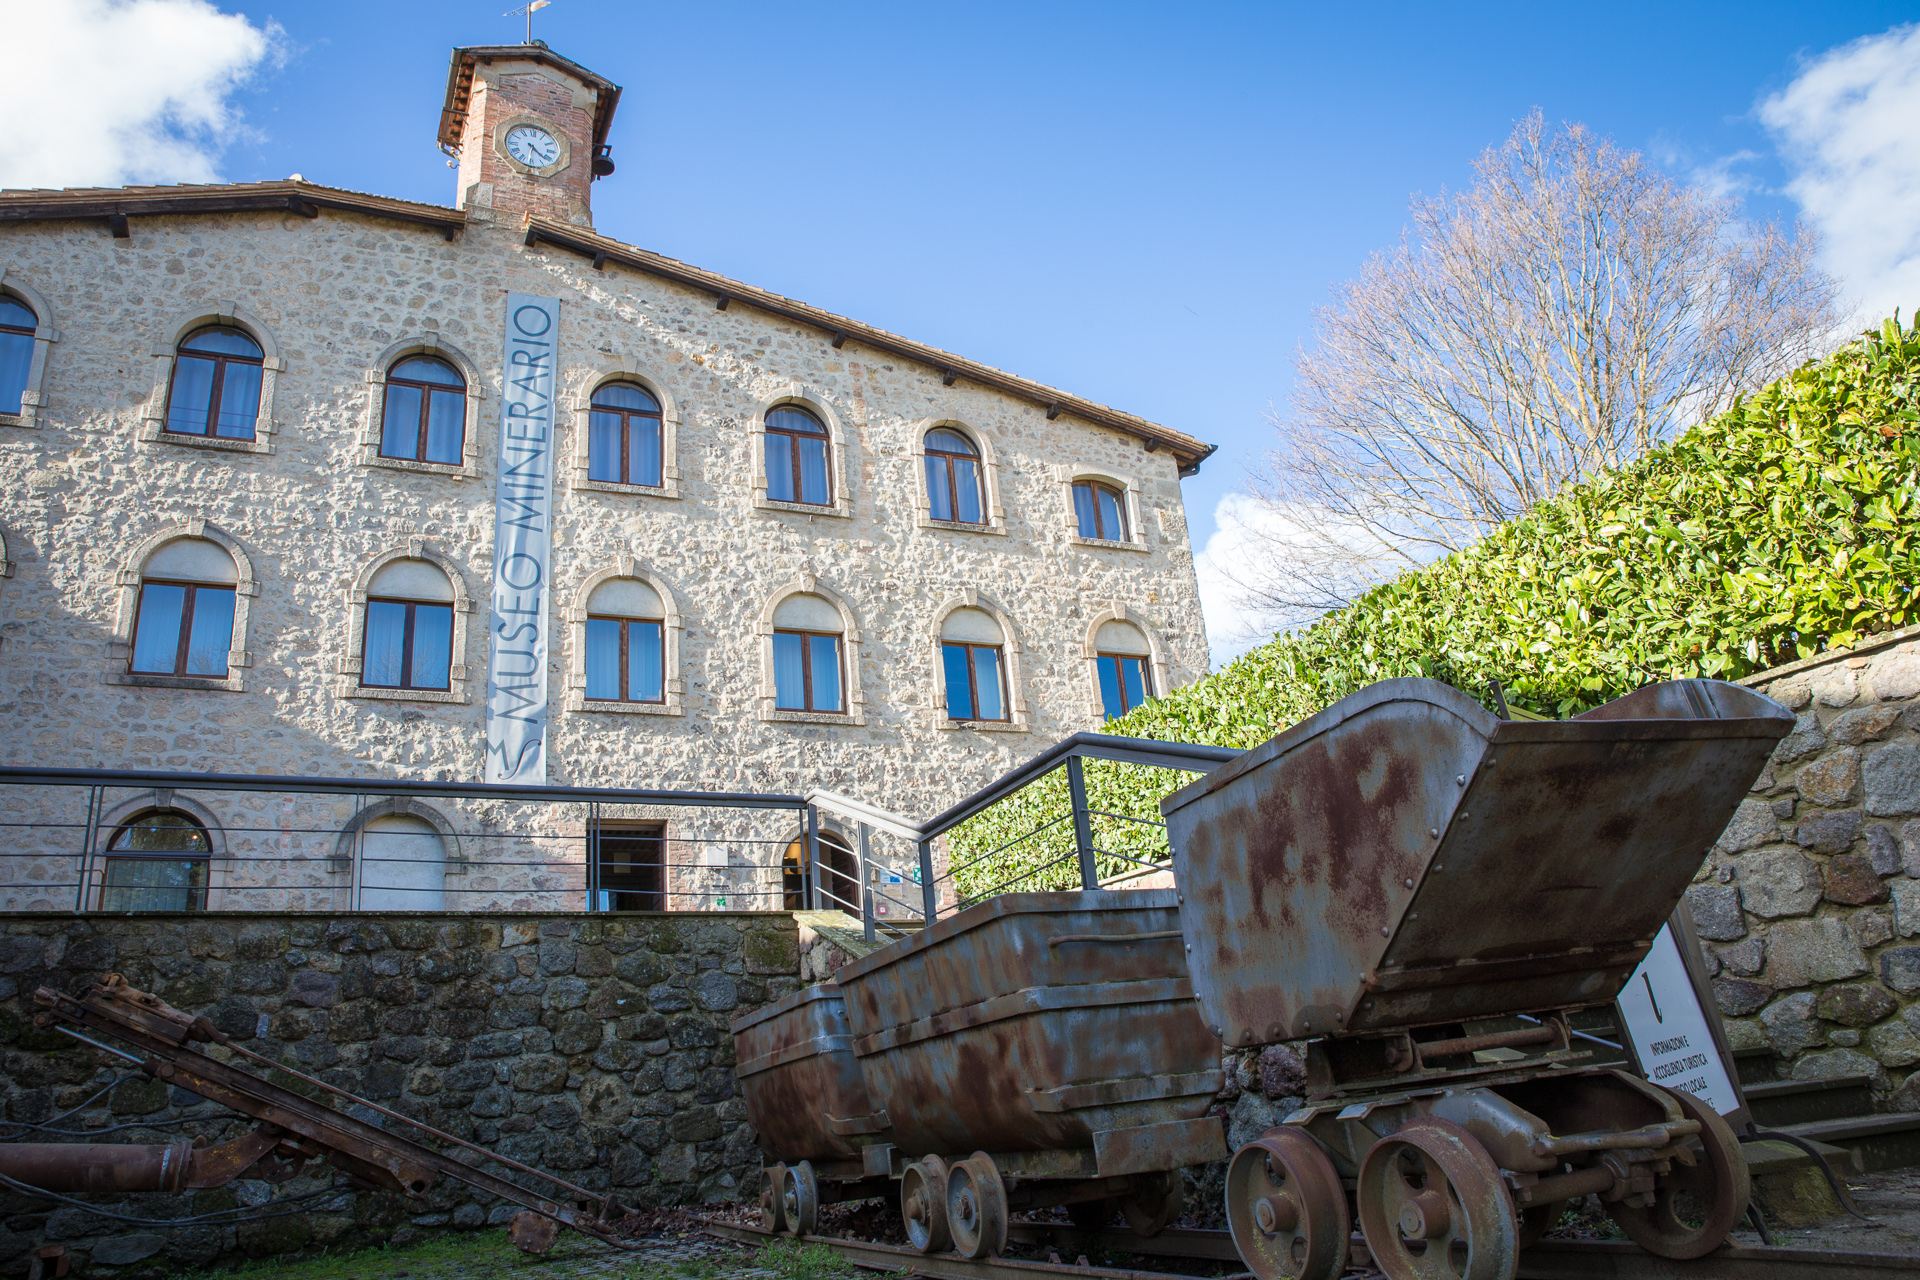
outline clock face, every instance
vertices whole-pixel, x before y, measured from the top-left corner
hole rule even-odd
[[[506,150],[513,159],[530,168],[543,168],[553,164],[559,159],[560,149],[557,140],[544,129],[528,125],[520,125],[509,130],[505,139]]]

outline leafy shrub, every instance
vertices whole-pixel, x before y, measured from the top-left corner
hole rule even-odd
[[[1568,489],[1465,550],[1377,587],[1297,633],[1279,636],[1219,671],[1106,725],[1111,734],[1247,748],[1378,679],[1420,675],[1447,681],[1485,702],[1489,678],[1500,679],[1512,704],[1555,716],[1573,715],[1653,681],[1702,676],[1732,679],[1920,621],[1920,408],[1920,323],[1903,331],[1896,317],[1628,466]],[[953,832],[952,855],[961,892],[975,892],[1072,849],[1070,822],[990,854],[1068,808],[1065,780],[1057,773]],[[1188,779],[1165,771],[1088,763],[1089,808],[1118,816],[1096,820],[1096,846],[1164,857],[1164,838],[1138,821],[1158,819],[1157,800]],[[1047,873],[1049,887],[1078,884],[1070,858]],[[1109,856],[1103,875],[1128,864]]]

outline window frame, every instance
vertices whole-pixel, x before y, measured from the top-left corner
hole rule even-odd
[[[1130,543],[1134,542],[1126,490],[1109,482],[1091,477],[1077,477],[1070,484],[1070,500],[1073,504],[1074,526],[1077,536],[1087,541]],[[1104,529],[1099,498],[1102,491],[1113,497],[1121,527],[1120,536],[1109,536]],[[1095,533],[1089,536],[1080,524],[1077,494],[1083,487],[1092,493],[1092,506],[1095,524]]]
[[[952,524],[984,528],[990,524],[990,505],[987,493],[985,460],[978,446],[973,444],[970,454],[932,447],[927,441],[934,432],[942,431],[967,439],[956,428],[939,425],[922,434],[922,455],[929,463],[936,459],[942,464],[946,482],[948,507],[954,514],[946,518],[934,514],[934,496],[928,467],[923,466],[923,479],[927,484],[928,518],[943,525]],[[980,516],[979,520],[965,520],[958,517],[957,484],[954,459],[964,459],[973,463],[975,475],[973,487]]]
[[[46,327],[39,311],[25,298],[0,286],[0,299],[10,300],[34,316],[34,325],[29,328],[0,321],[0,334],[23,338],[28,342],[26,371],[21,386],[21,402],[17,408],[10,410],[0,407],[0,421],[22,422],[30,416],[30,409],[37,407],[39,381],[36,366],[42,363],[39,344],[41,331]]]
[[[586,613],[583,622],[608,621],[620,623],[618,664],[620,696],[616,698],[597,698],[582,692],[582,700],[590,705],[611,703],[664,708],[668,702],[667,677],[668,669],[667,620],[663,618],[630,617],[608,614]],[[660,684],[661,694],[660,698],[644,699],[631,697],[629,691],[629,624],[653,625],[659,629]],[[588,630],[583,633],[583,646],[592,632]]]
[[[942,710],[948,720],[965,723],[1000,724],[1011,724],[1013,720],[1012,698],[1008,686],[1008,670],[1004,646],[961,640],[943,639],[939,641],[942,657]],[[980,705],[977,684],[977,674],[973,654],[976,649],[992,652],[999,675],[1002,716],[988,717],[979,715],[957,716],[952,713],[951,702],[946,686],[947,674],[944,661],[945,652],[948,647],[962,648],[967,654],[966,666],[970,704],[977,713]]]
[[[1154,660],[1151,654],[1123,653],[1115,651],[1097,651],[1095,655],[1095,683],[1099,698],[1099,708],[1105,723],[1127,714],[1155,698],[1153,675]],[[1104,682],[1098,665],[1112,659],[1116,664],[1116,684],[1122,703],[1126,703],[1127,695],[1123,664],[1129,660],[1140,663],[1142,695],[1139,703],[1124,705],[1118,715],[1108,715],[1104,697]]]
[[[267,365],[266,349],[257,336],[239,324],[228,320],[201,324],[181,336],[174,345],[174,358],[169,374],[167,396],[160,419],[160,429],[164,435],[201,440],[220,440],[244,444],[257,443],[260,435],[259,425],[265,400]],[[261,372],[254,413],[248,434],[244,436],[222,435],[216,430],[226,371],[228,364],[240,364],[259,368]],[[216,366],[209,386],[205,431],[186,431],[172,427],[172,410],[180,379],[181,363],[187,360],[211,361]],[[262,354],[257,358],[224,353],[187,350],[185,345],[201,334],[215,329],[230,329],[245,336]]]
[[[651,389],[630,378],[610,378],[599,383],[589,392],[587,410],[587,459],[586,477],[596,485],[612,485],[624,490],[654,491],[665,487],[668,469],[666,414],[664,402]],[[649,481],[595,479],[593,474],[592,416],[598,413],[617,414],[620,418],[620,475],[625,478],[631,474],[631,419],[651,420],[657,434],[659,446],[659,477]],[[594,402],[602,391],[619,386],[633,387],[653,401],[656,407],[653,411],[630,409],[617,406],[601,407]]]
[[[811,716],[851,717],[851,692],[846,670],[847,648],[844,633],[775,627],[771,636],[790,635],[799,636],[803,639],[802,652],[803,699],[805,705],[801,707],[780,707],[777,668],[774,675],[774,703],[776,711]],[[836,668],[839,679],[841,708],[837,710],[814,707],[812,641],[817,638],[832,640],[836,649]]]
[[[205,912],[212,891],[213,863],[216,851],[213,836],[206,823],[176,806],[164,807],[151,804],[120,820],[114,827],[101,854],[102,863],[99,874],[99,911],[117,911],[107,905],[107,895],[117,888],[139,888],[144,886],[114,886],[110,882],[114,862],[182,862],[200,865],[200,883],[191,890],[193,896],[190,905],[181,910],[181,914]],[[117,851],[113,845],[127,832],[145,819],[168,814],[178,815],[199,834],[204,850],[196,857],[186,850],[141,852]],[[131,914],[134,908],[123,908],[118,913]]]
[[[179,579],[141,577],[128,645],[127,671],[130,675],[213,681],[226,681],[229,677],[238,613],[240,593],[237,584],[210,583]],[[176,644],[173,670],[163,672],[140,670],[133,665],[137,651],[146,590],[151,586],[184,587],[179,634]],[[191,648],[196,595],[201,588],[226,592],[235,597],[229,618],[237,619],[230,624],[222,671],[218,674],[189,672],[184,668]]]
[[[362,689],[390,692],[451,693],[454,689],[454,669],[458,655],[455,649],[455,624],[458,607],[457,601],[438,601],[369,595],[361,605],[361,631],[359,684]],[[366,652],[371,628],[367,625],[369,612],[375,604],[396,604],[405,606],[400,667],[402,683],[395,685],[375,684],[366,680]],[[422,606],[448,609],[449,613],[449,658],[445,684],[440,686],[419,686],[411,683],[417,609]]]
[[[437,351],[416,351],[403,354],[389,362],[385,375],[375,452],[383,461],[410,463],[442,468],[455,468],[465,466],[470,388],[466,374],[451,361],[439,355]],[[393,370],[412,360],[425,360],[450,370],[459,380],[461,434],[454,461],[430,459],[426,454],[433,395],[437,393],[456,394],[452,388],[442,383],[432,383],[394,375]],[[416,439],[416,455],[410,458],[385,453],[387,419],[391,406],[391,389],[395,386],[411,388],[422,393]]]
[[[763,436],[767,438],[760,461],[762,479],[766,484],[766,500],[787,507],[798,507],[832,511],[839,506],[835,480],[833,430],[810,406],[791,401],[784,401],[768,408],[763,415]],[[815,503],[797,496],[805,491],[801,476],[799,440],[818,438],[823,449],[822,468],[826,492],[825,501]],[[770,472],[766,451],[772,447],[770,439],[775,436],[785,438],[796,497],[776,498],[771,494]],[[783,411],[800,413],[820,427],[819,434],[795,431],[772,425],[772,415]]]

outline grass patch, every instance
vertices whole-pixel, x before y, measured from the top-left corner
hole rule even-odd
[[[815,1242],[780,1241],[763,1248],[757,1258],[758,1265],[783,1280],[844,1280],[855,1275],[856,1269],[828,1246]]]

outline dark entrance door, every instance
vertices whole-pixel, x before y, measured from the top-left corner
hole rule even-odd
[[[618,911],[660,911],[668,909],[664,879],[664,824],[647,824],[632,826],[600,825],[596,839],[596,881],[600,894],[599,909]]]

